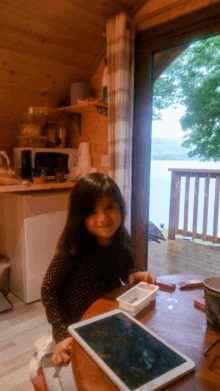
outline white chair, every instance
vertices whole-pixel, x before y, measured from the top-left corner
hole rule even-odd
[[[52,361],[52,357],[53,353],[44,356],[41,361],[46,384],[48,389],[48,391],[77,391],[77,389],[74,377],[72,370],[72,366],[71,361],[69,364],[58,367],[54,366],[53,362]]]

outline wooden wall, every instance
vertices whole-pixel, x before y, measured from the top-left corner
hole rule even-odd
[[[1,126],[0,135],[0,150],[5,150],[12,158],[12,148],[16,146],[16,137],[19,133],[18,128],[18,124],[22,122],[21,114],[26,113],[29,106],[36,106],[57,107],[59,100],[70,99],[70,84],[73,82],[72,77],[72,67],[54,62],[41,59],[37,57],[20,53],[10,50],[0,48],[0,122]]]
[[[95,107],[94,109],[81,115],[81,136],[79,133],[78,125],[74,122],[72,122],[69,131],[69,147],[74,148],[78,148],[80,142],[89,142],[92,160],[92,166],[98,168],[98,171],[107,174],[109,170],[108,166],[102,166],[102,155],[108,156],[108,117],[98,113],[97,109]],[[102,97],[102,78],[104,70],[105,65],[104,58],[103,58],[97,68],[90,80],[89,83],[93,97],[97,99]]]
[[[5,150],[12,158],[12,151],[16,144],[16,136],[18,132],[18,125],[21,120],[21,114],[27,112],[27,107],[36,106],[57,107],[59,101],[70,99],[70,84],[76,81],[84,81],[88,82],[96,67],[103,55],[103,48],[105,51],[105,37],[101,36],[105,28],[105,20],[114,9],[114,5],[108,5],[107,1],[98,0],[94,5],[87,0],[55,0],[51,3],[40,0],[19,1],[7,0],[0,3],[0,18],[1,22],[0,39],[0,150]]]
[[[18,146],[16,137],[19,133],[18,125],[22,122],[22,113],[26,113],[31,106],[40,106],[56,108],[61,100],[70,100],[70,86],[72,82],[72,67],[55,62],[42,60],[36,57],[19,53],[13,51],[0,48],[0,122],[1,126],[0,137],[0,150],[6,151],[13,162],[13,148]],[[96,109],[92,112],[82,115],[82,127],[83,131],[80,137],[76,124],[74,122],[69,130],[69,141],[66,146],[70,147],[77,148],[80,142],[91,142],[92,163],[94,167],[99,166],[101,171],[107,173],[109,169],[100,167],[102,154],[106,155],[108,153],[107,136],[107,118],[99,114]],[[90,85],[94,98],[101,98],[102,90],[102,77],[105,64],[103,59],[98,66],[90,80]]]
[[[59,18],[50,25],[44,24],[45,20],[37,17],[40,9],[35,9],[35,3],[31,3],[35,17],[29,20],[27,15],[22,12],[23,17],[25,17],[25,25],[22,24],[21,16],[18,5],[14,8],[14,3],[10,0],[7,6],[0,6],[2,23],[7,19],[7,27],[1,28],[0,37],[0,150],[5,150],[12,160],[13,147],[17,146],[18,125],[21,121],[21,114],[27,112],[29,106],[36,106],[57,107],[60,100],[70,100],[70,85],[75,81],[89,81],[95,98],[101,97],[101,83],[104,67],[103,58],[91,77],[91,70],[95,68],[90,64],[89,73],[85,71],[83,59],[79,44],[73,40],[77,33],[74,26],[66,36],[64,17],[68,19],[68,29],[71,25],[71,19],[74,15],[74,9],[69,9],[69,3],[65,1],[59,11],[62,22],[62,40],[55,41],[58,26]],[[218,0],[148,0],[134,17],[132,22],[137,25],[137,30],[143,30],[175,18],[180,15],[189,13],[199,8],[203,8],[211,4],[219,4]],[[98,166],[101,171],[108,172],[108,168],[101,166],[101,155],[108,155],[107,130],[107,118],[94,111],[83,116],[82,121],[83,132],[80,136],[74,123],[69,133],[70,139],[69,146],[78,147],[79,142],[90,141],[93,162],[93,166]],[[100,29],[96,31],[95,25],[90,16],[89,22],[86,18],[86,24],[90,23],[95,39],[102,35]],[[44,41],[33,32],[38,29],[44,29],[44,33],[48,32],[48,41]],[[84,59],[86,62],[92,52],[92,46],[89,46],[86,55],[83,51]],[[47,7],[45,17],[51,16],[51,12],[55,13],[59,10]],[[101,54],[99,50],[96,55],[97,61]],[[77,52],[75,45],[77,44],[79,56],[73,54]],[[101,37],[100,46],[105,38]],[[58,1],[56,7],[61,6]],[[73,76],[77,72],[77,79]]]

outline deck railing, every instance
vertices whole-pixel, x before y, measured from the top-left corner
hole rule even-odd
[[[220,170],[180,169],[171,168],[167,170],[172,172],[171,182],[170,205],[169,217],[168,238],[174,240],[176,234],[181,234],[183,235],[201,239],[205,241],[210,241],[214,243],[220,243],[220,239],[218,236],[219,203],[220,195]],[[189,195],[191,182],[189,178],[195,178],[194,191],[193,209],[191,213],[193,213],[192,226],[192,231],[188,230],[189,210]],[[180,209],[180,199],[182,199],[181,194],[181,178],[185,176],[185,185],[184,210],[183,229],[179,229]],[[199,197],[203,197],[203,217],[202,232],[198,233],[198,215]],[[213,202],[209,202],[210,181],[214,177],[215,185],[214,206]],[[208,219],[208,215],[212,209],[213,215],[213,226],[212,235],[207,235]],[[205,178],[204,191],[203,195],[200,189],[200,182],[201,178]]]

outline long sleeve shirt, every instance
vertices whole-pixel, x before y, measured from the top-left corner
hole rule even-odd
[[[55,256],[51,262],[44,278],[41,291],[42,295],[42,301],[45,308],[48,321],[52,326],[53,336],[57,343],[70,336],[67,330],[68,326],[80,320],[82,316],[92,303],[94,302],[104,294],[121,285],[120,280],[127,282],[129,274],[133,271],[140,270],[135,264],[132,257],[127,250],[120,251],[113,246],[99,246],[93,251],[86,254],[80,258],[61,259],[59,256]]]

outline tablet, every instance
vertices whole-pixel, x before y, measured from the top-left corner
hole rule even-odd
[[[136,391],[157,390],[189,372],[195,368],[195,364],[192,360],[181,353],[152,331],[134,318],[128,314],[120,310],[114,310],[93,318],[73,324],[68,329],[70,333],[119,388],[121,390],[127,391],[131,390]]]

